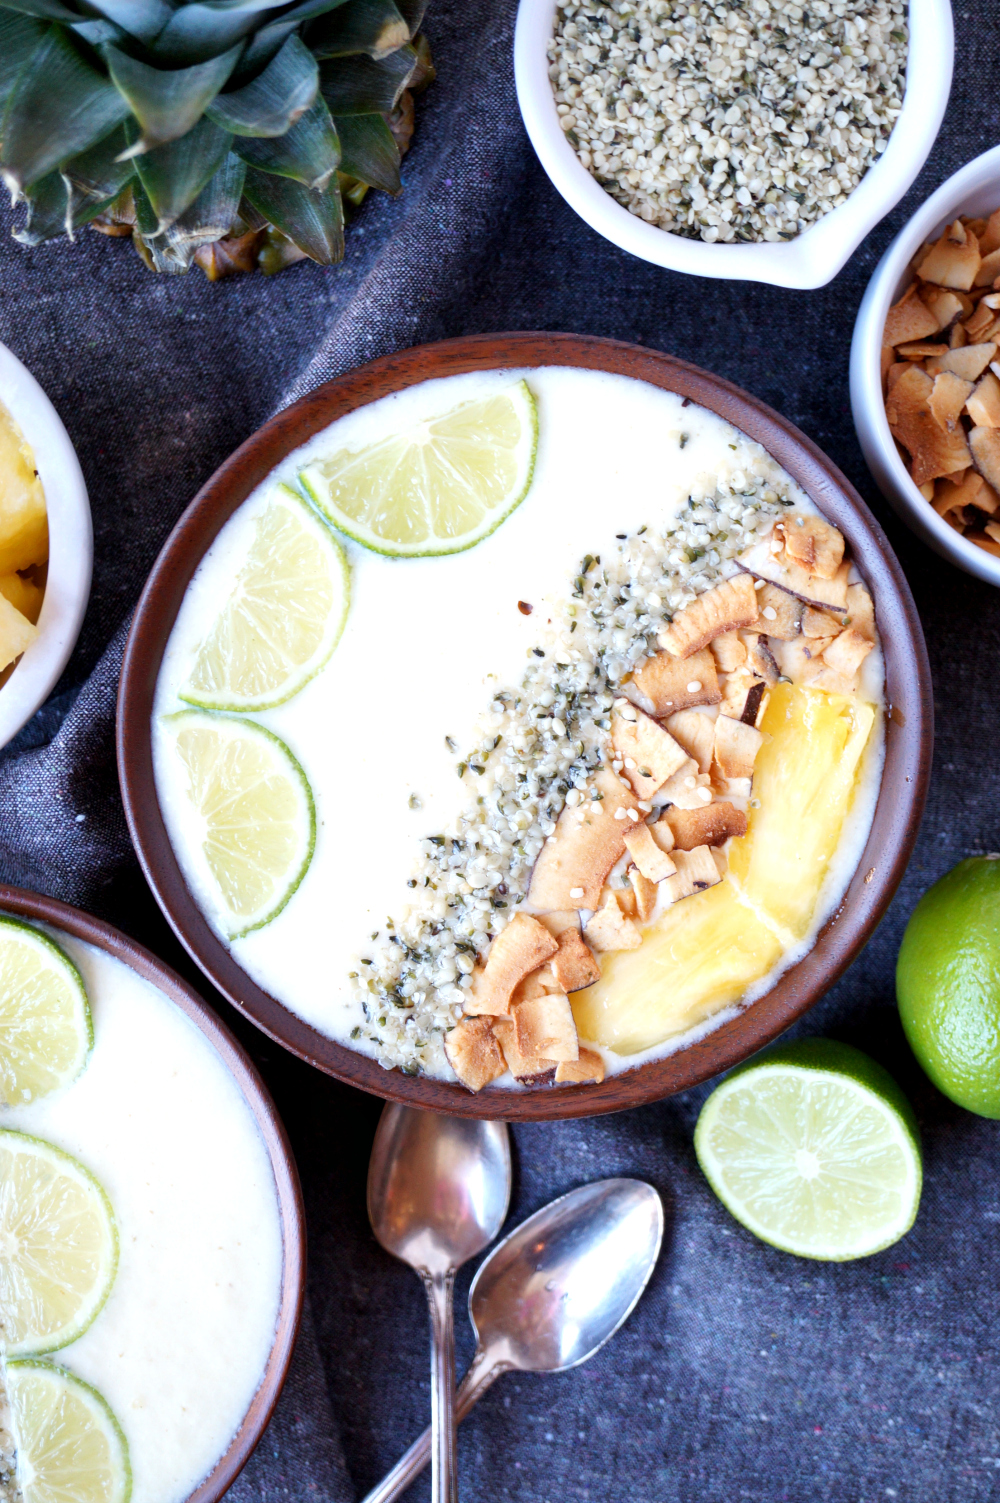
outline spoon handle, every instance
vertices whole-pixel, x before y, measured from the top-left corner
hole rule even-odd
[[[362,1503],[391,1503],[406,1491],[428,1464],[432,1449],[432,1432],[429,1427],[411,1446],[387,1475],[364,1499]],[[479,1349],[455,1396],[455,1422],[460,1422],[497,1377],[508,1368],[508,1364],[499,1362]]]
[[[429,1303],[431,1327],[432,1503],[458,1503],[456,1442],[455,1389],[455,1359],[453,1293],[455,1270],[423,1275]]]

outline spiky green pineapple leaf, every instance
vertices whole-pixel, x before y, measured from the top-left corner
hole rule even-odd
[[[315,102],[319,86],[319,75],[316,59],[294,31],[260,74],[243,87],[218,95],[206,106],[205,113],[215,124],[237,136],[270,137],[283,135]]]
[[[340,172],[396,196],[401,192],[399,149],[388,125],[382,115],[344,116],[337,124],[341,145]]]
[[[166,229],[188,208],[222,165],[234,138],[203,117],[185,136],[134,158],[138,176],[158,222],[158,233]]]
[[[246,171],[245,163],[230,152],[220,168],[189,207],[163,234],[163,255],[172,257],[180,271],[187,271],[197,250],[203,246],[224,238],[229,234],[237,217],[242,196]],[[153,244],[161,250],[160,243],[157,239]]]
[[[151,45],[153,53],[169,65],[178,66],[199,62],[227,50],[260,27],[262,13],[281,8],[288,0],[222,0],[221,4],[211,0],[193,0],[172,12],[170,19]]]
[[[129,40],[128,35],[123,29],[108,21],[98,20],[76,22],[67,28],[75,36],[96,49],[107,43],[114,45]]]
[[[152,67],[114,46],[103,47],[103,56],[114,84],[127,101],[141,128],[142,135],[129,149],[130,154],[138,155],[184,136],[201,118],[210,103],[227,82],[244,47],[240,44],[207,61],[190,67],[169,70]]]
[[[72,228],[77,228],[95,215],[88,214],[86,220],[82,217],[89,207],[97,203],[103,204],[114,200],[134,175],[135,169],[131,161],[122,159],[122,154],[127,146],[127,136],[123,126],[119,126],[100,142],[64,164],[60,172],[67,186],[68,198],[67,219]]]
[[[24,225],[14,230],[14,237],[22,244],[33,246],[67,232],[68,197],[66,183],[59,171],[53,171],[34,184],[31,198],[27,202],[27,217]]]
[[[21,14],[5,13],[0,16],[0,101],[5,100],[10,92],[21,70],[29,60],[45,36],[45,28],[39,20]]]
[[[5,8],[23,14],[50,20],[71,22],[81,20],[80,14],[61,3],[61,0],[4,0]]]
[[[243,82],[254,77],[274,57],[289,35],[297,31],[307,21],[339,7],[348,0],[300,0],[300,2],[278,19],[264,25],[248,39],[245,52],[237,73],[237,82]]]
[[[146,44],[152,43],[173,15],[174,7],[166,0],[88,0],[88,7],[119,27],[133,37]]]
[[[31,57],[30,66],[22,68],[9,94],[3,121],[0,161],[6,176],[22,189],[95,143],[129,115],[128,105],[112,83],[82,58],[62,27],[53,24]]]
[[[340,145],[336,127],[324,100],[318,97],[308,111],[283,135],[275,137],[233,137],[233,150],[249,164],[261,171],[292,179],[310,189],[321,190],[328,184],[340,161]]]
[[[387,56],[410,41],[411,31],[408,22],[393,0],[354,0],[351,4],[340,8],[310,26],[308,34],[309,46],[317,58],[323,59],[365,54],[377,59]]]
[[[364,55],[322,61],[320,65],[321,91],[334,117],[378,113],[388,114],[394,109],[417,62],[417,55],[412,45],[406,45],[387,58],[376,60]]]
[[[396,0],[399,9],[406,19],[409,25],[411,38],[413,38],[421,25],[427,10],[428,0]]]
[[[339,192],[334,181],[321,193],[308,188],[292,179],[258,171],[250,166],[247,171],[243,193],[255,209],[313,260],[320,264],[333,265],[344,258],[344,227],[343,208]]]

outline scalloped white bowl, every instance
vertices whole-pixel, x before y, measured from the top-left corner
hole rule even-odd
[[[598,233],[639,258],[681,272],[708,277],[749,280],[798,289],[818,288],[832,279],[875,225],[895,206],[919,173],[936,139],[950,93],[955,39],[950,0],[910,0],[907,78],[903,107],[885,151],[845,203],[790,242],[721,245],[683,238],[646,223],[618,204],[583,166],[561,128],[549,77],[546,49],[553,32],[556,0],[520,0],[514,41],[514,65],[518,99],[527,132],[548,177],[570,206]]]
[[[44,600],[38,624],[38,635],[22,656],[8,681],[0,689],[0,748],[10,741],[49,696],[66,664],[78,636],[90,592],[93,552],[92,523],[86,486],[76,453],[62,422],[40,385],[8,348],[0,344],[0,401],[7,407],[31,447],[46,498],[49,524],[50,555]]]
[[[974,159],[945,182],[917,211],[886,251],[870,281],[856,319],[850,359],[850,388],[854,423],[865,459],[881,492],[905,522],[937,552],[967,572],[1000,587],[1000,560],[963,538],[937,514],[912,481],[891,434],[885,412],[880,369],[880,353],[886,313],[912,279],[912,261],[925,242],[936,239],[948,223],[964,212],[974,217],[986,216],[1000,205],[1000,147],[995,147]]]

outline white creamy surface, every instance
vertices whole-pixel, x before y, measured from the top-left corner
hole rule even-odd
[[[115,1211],[120,1247],[118,1273],[106,1304],[86,1333],[52,1358],[98,1388],[109,1402],[127,1437],[133,1476],[133,1503],[180,1503],[210,1471],[238,1429],[263,1375],[277,1322],[282,1266],[282,1240],[274,1180],[265,1145],[237,1084],[203,1034],[174,1004],[122,962],[53,931],[84,977],[94,1020],[95,1046],[83,1074],[67,1090],[36,1104],[0,1113],[0,1124],[44,1138],[75,1156],[100,1179]]]
[[[198,648],[231,588],[251,541],[256,519],[280,479],[292,484],[306,461],[344,446],[360,445],[524,377],[538,403],[539,443],[533,484],[524,502],[494,534],[464,554],[437,559],[390,560],[347,542],[351,571],[351,605],[343,637],[328,666],[287,704],[252,717],[278,734],[302,763],[315,794],[318,826],[314,859],[298,891],[274,922],[232,944],[233,955],[258,983],[323,1032],[344,1042],[364,1018],[346,980],[371,933],[404,909],[418,839],[451,825],[467,798],[445,736],[465,752],[477,721],[499,688],[517,686],[546,619],[545,599],[566,597],[583,556],[613,549],[616,535],[670,521],[693,494],[706,494],[762,450],[721,418],[646,383],[598,372],[556,367],[475,374],[424,383],[351,413],[285,460],[227,523],[193,577],[164,655],[155,701],[153,745],[157,790],[170,837],[199,906],[219,926],[212,884],[197,845],[183,775],[158,718],[177,710]],[[797,507],[816,510],[804,493],[790,486]],[[871,817],[857,810],[861,848]],[[606,1055],[610,1070],[640,1063]],[[857,860],[856,854],[832,901],[838,900]],[[528,617],[518,611],[519,600],[535,607]]]

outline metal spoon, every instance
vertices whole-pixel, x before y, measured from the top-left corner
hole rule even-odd
[[[658,1193],[639,1179],[613,1178],[576,1189],[535,1213],[496,1247],[478,1270],[469,1293],[469,1312],[477,1338],[477,1351],[455,1397],[456,1418],[461,1421],[496,1378],[508,1369],[558,1373],[588,1360],[608,1341],[630,1314],[646,1286],[657,1260],[663,1236],[663,1209]],[[383,1481],[365,1497],[364,1503],[390,1503],[406,1491],[426,1465],[433,1445],[429,1429],[414,1443]]]
[[[456,1270],[495,1239],[506,1216],[511,1188],[511,1164],[508,1132],[504,1123],[444,1116],[391,1104],[384,1108],[375,1137],[368,1174],[368,1212],[375,1235],[384,1248],[414,1268],[424,1282],[430,1307],[432,1356],[431,1379],[433,1454],[432,1503],[457,1503],[453,1287]]]

